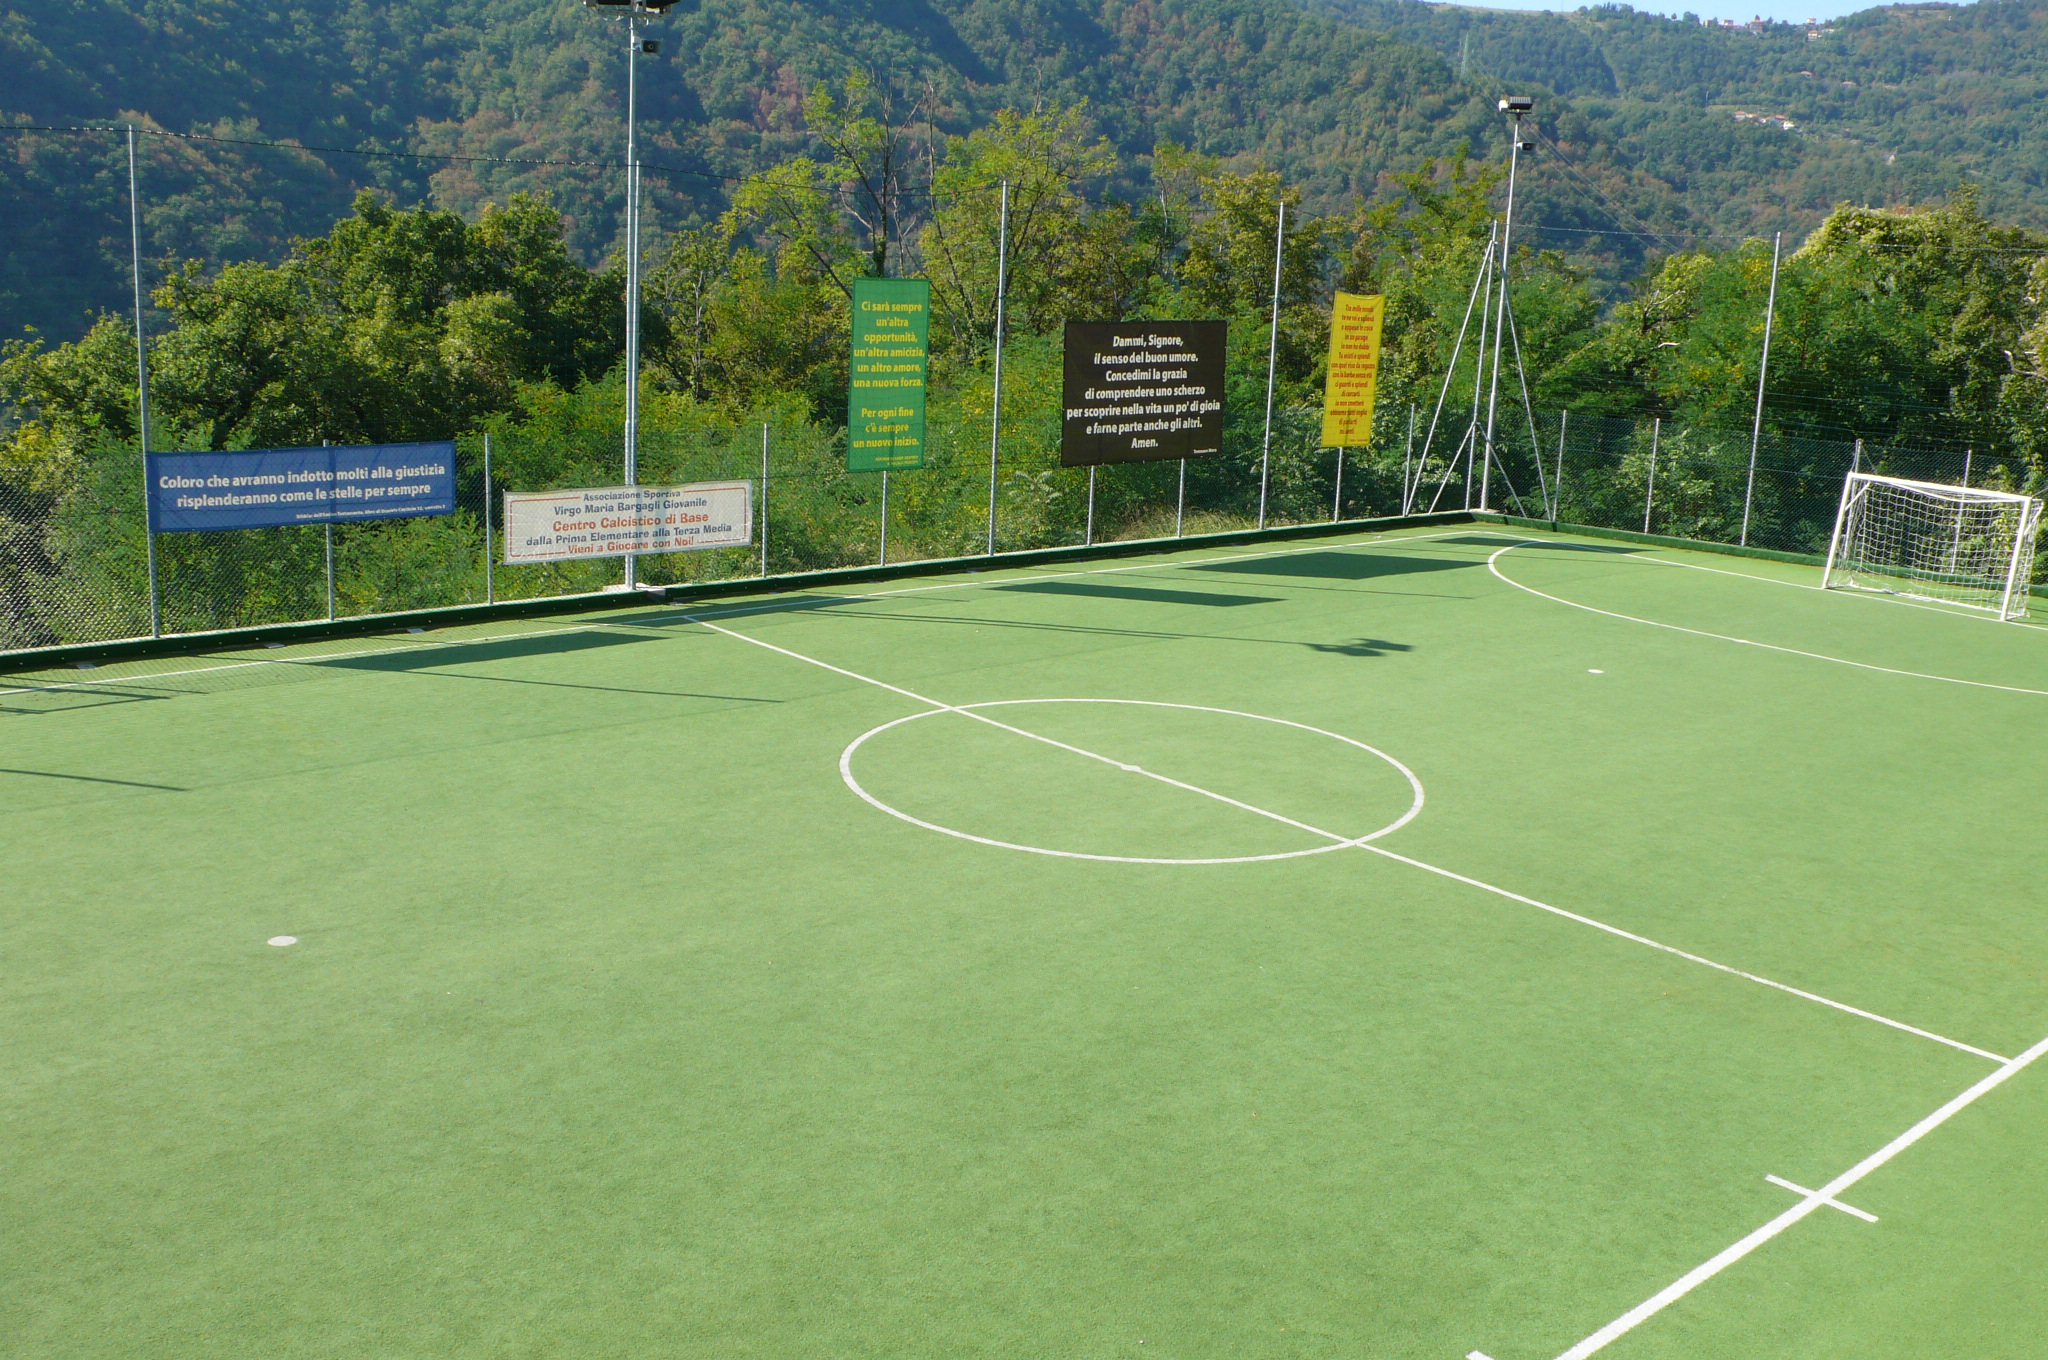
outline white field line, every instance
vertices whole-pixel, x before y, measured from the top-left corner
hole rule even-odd
[[[1254,806],[1247,803],[1016,727],[719,625],[696,618],[700,626],[845,677],[901,695],[936,710],[954,713],[1084,757],[1210,798],[1340,844],[1354,845],[1385,857],[1701,965],[1740,978],[1996,1062],[2008,1061],[2000,1055],[1881,1015],[1737,969],[1599,921],[1351,837],[1347,837]]]
[[[698,622],[703,618],[813,607],[816,597],[802,602],[777,602],[690,613],[610,618],[556,628],[485,634],[307,656],[257,658],[178,670],[109,676],[0,689],[0,697],[33,693],[54,693],[107,684],[146,684],[153,681],[261,666],[285,666],[469,644],[595,631],[614,626],[648,625],[679,620]],[[1142,562],[1115,567],[1022,575],[993,581],[977,578],[916,587],[831,597],[854,601],[904,594],[1111,573],[1285,556],[1364,544],[1322,542],[1314,545],[1255,553],[1220,556],[1180,563]],[[1396,530],[1366,541],[1369,545],[1450,537],[1465,530],[1426,534],[1402,534]]]
[[[1562,1353],[1556,1360],[1584,1360],[1827,1204],[1927,1136],[1951,1118],[2048,1052],[2047,1037],[2002,1065],[1868,1157],[1788,1209]]]
[[[1166,865],[1220,865],[1270,861],[1333,852],[1382,837],[1404,826],[1421,812],[1427,796],[1418,777],[1400,761],[1372,746],[1344,735],[1293,721],[1216,707],[1137,700],[1092,698],[1079,699],[1039,698],[995,701],[925,710],[880,725],[856,737],[841,753],[839,765],[842,780],[859,797],[881,811],[918,827],[983,845],[1041,855],[1103,862]],[[980,836],[915,817],[883,801],[860,784],[852,769],[853,756],[869,739],[909,723],[949,712],[1042,704],[1098,704],[1175,709],[1235,717],[1292,728],[1328,738],[1363,751],[1385,762],[1405,779],[1413,791],[1412,803],[1397,819],[1360,837],[1340,838],[1298,822],[1292,824],[1330,841],[1310,849],[1225,857],[1165,857],[1119,856],[1032,846]],[[1178,787],[1212,797],[1206,789],[1169,780]],[[1266,816],[1265,811],[1233,800],[1226,800],[1238,807]],[[1140,766],[1118,763],[1127,772],[1146,773]]]
[[[1598,920],[1538,900],[1369,843],[1360,848],[1429,872],[1686,960],[1770,988],[1999,1063],[2009,1061],[2004,1056],[1945,1036],[1700,956]]]
[[[1835,599],[1851,599],[1877,604],[1895,605],[1924,610],[1967,621],[1998,623],[2002,621],[1982,612],[1967,610],[1961,607],[1904,599],[1889,594],[1866,591],[1826,591],[1819,585],[1709,566],[1670,558],[1616,551],[1613,556],[1631,561],[1670,566],[1788,587],[1823,594]],[[2005,620],[2006,624],[2017,623],[2033,631],[2048,631],[2027,620]]]
[[[701,619],[691,619],[702,627],[911,699],[937,711],[955,714],[987,725],[1131,773],[1208,798],[1343,845],[1353,844],[1356,838],[1342,836],[1210,790],[1008,724],[967,707],[951,705],[904,688],[863,675]]]
[[[1767,1174],[1764,1179],[1768,1182],[1802,1196],[1812,1198],[1821,1198],[1826,1203],[1844,1213],[1874,1224],[1880,1221],[1877,1216],[1838,1200],[1826,1199],[1818,1191],[1812,1190],[1780,1177]]]
[[[1500,549],[1489,557],[1487,567],[1498,579],[1519,590],[1562,605],[1611,618],[1638,623],[1682,633],[1892,675],[1930,680],[1989,690],[2048,697],[2048,691],[1882,666],[1683,626],[1602,609],[1546,593],[1507,577],[1497,565],[1499,557],[1517,548],[1547,541],[1530,539]]]

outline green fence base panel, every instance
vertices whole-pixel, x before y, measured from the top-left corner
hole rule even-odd
[[[1001,570],[1025,566],[1404,528],[1474,523],[1479,517],[1461,510],[1428,515],[1359,519],[1155,539],[1129,540],[954,558],[916,560],[888,565],[736,578],[631,590],[613,590],[321,620],[0,652],[0,671],[50,668],[84,661],[101,662],[246,649],[257,645],[387,633],[395,629],[443,627],[542,615],[645,606],[649,604],[896,579],[913,576]]]

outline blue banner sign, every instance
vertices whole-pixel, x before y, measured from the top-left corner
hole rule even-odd
[[[351,522],[454,513],[455,444],[452,440],[424,443],[191,453],[150,453],[147,458],[149,528],[154,532],[183,532]]]

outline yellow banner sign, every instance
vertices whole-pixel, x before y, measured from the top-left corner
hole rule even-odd
[[[1339,292],[1335,295],[1329,353],[1321,441],[1324,447],[1360,446],[1369,443],[1376,390],[1385,299],[1383,295],[1362,296]]]

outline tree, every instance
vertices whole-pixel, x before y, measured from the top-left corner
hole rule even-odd
[[[1009,185],[1007,300],[1010,325],[1029,332],[1061,319],[1086,296],[1088,279],[1113,280],[1109,292],[1128,294],[1117,246],[1127,238],[1128,219],[1119,219],[1116,240],[1090,234],[1082,185],[1112,173],[1119,159],[1105,138],[1091,135],[1085,101],[1071,106],[1052,105],[1027,114],[1005,109],[988,125],[962,137],[950,137],[933,179],[934,210],[921,236],[922,253],[932,282],[935,318],[948,344],[966,354],[979,354],[994,341],[1002,187]]]

